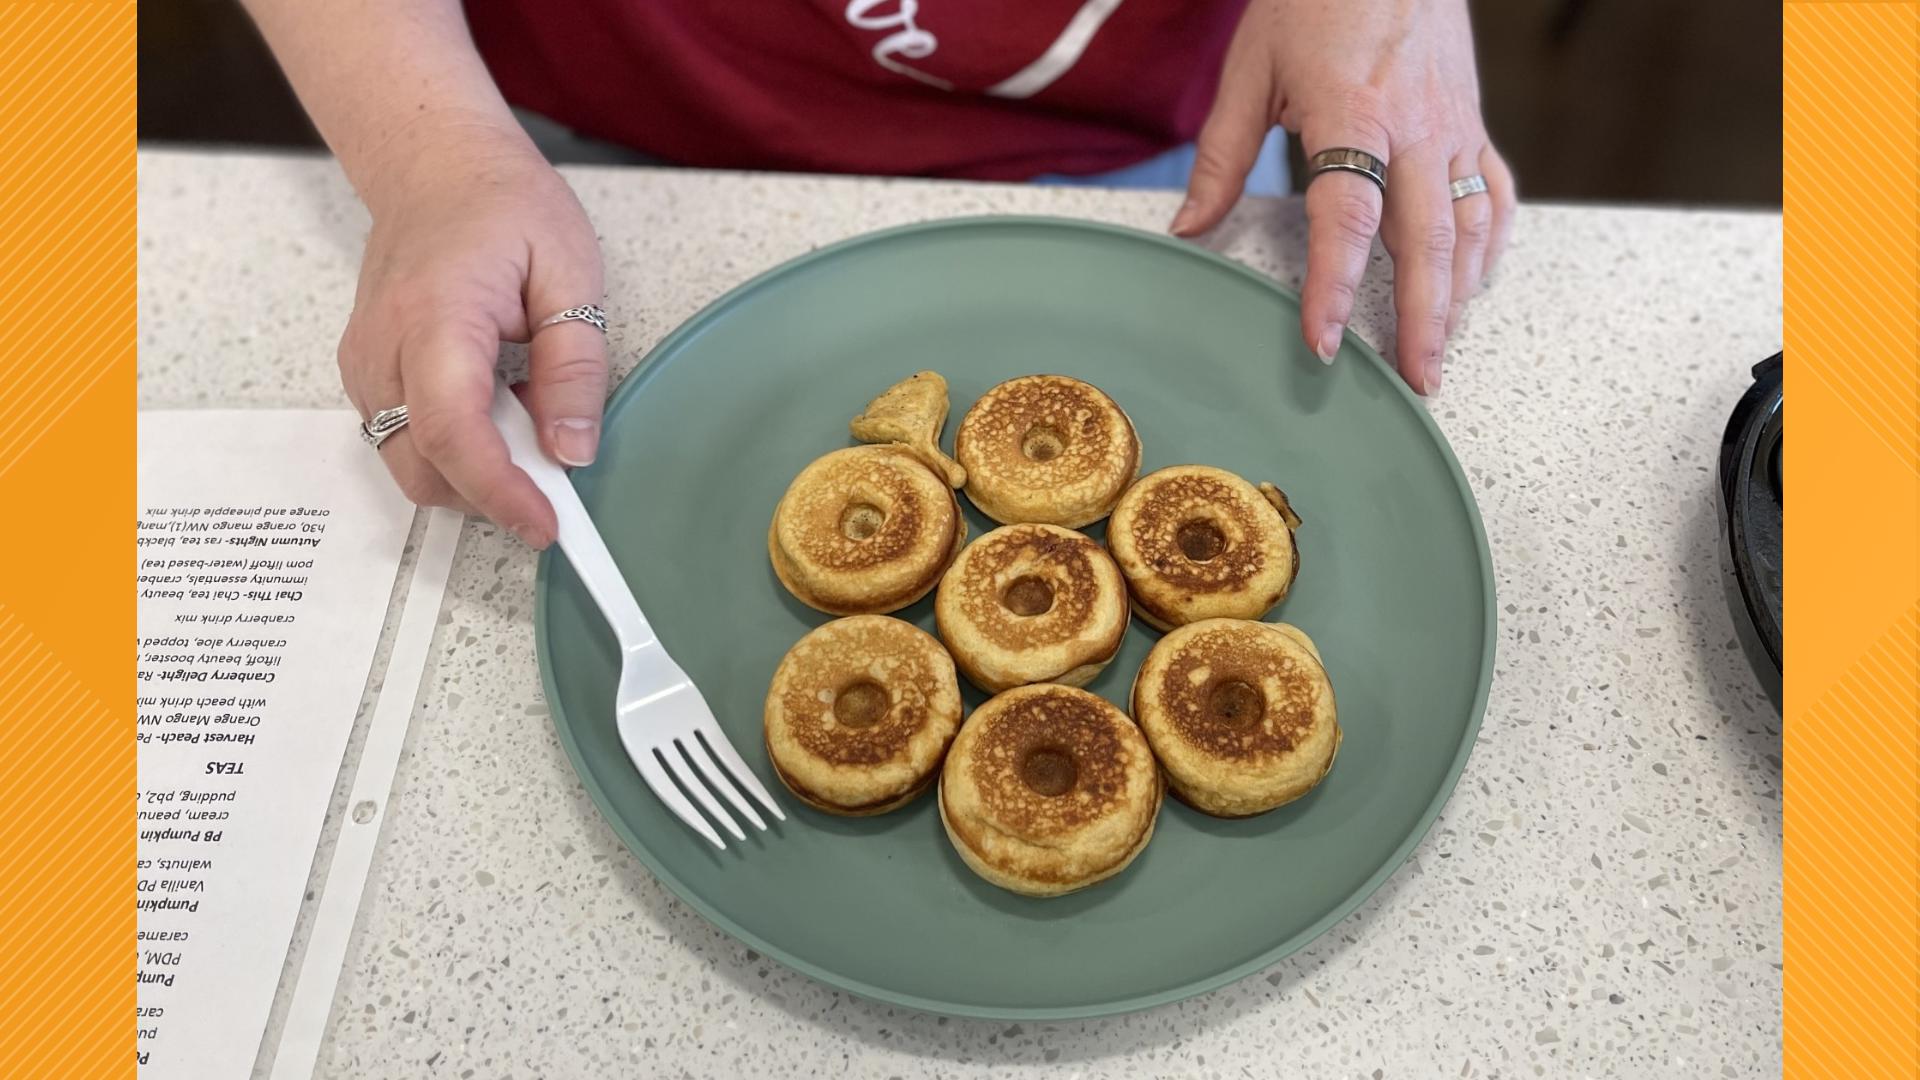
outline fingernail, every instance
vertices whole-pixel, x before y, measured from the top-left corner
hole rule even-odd
[[[510,526],[510,531],[523,543],[536,550],[544,549],[547,545],[547,539],[532,526],[523,524]]]
[[[1338,323],[1327,327],[1322,336],[1317,351],[1318,357],[1325,363],[1330,365],[1339,351],[1343,336],[1343,329]]]
[[[1448,337],[1452,336],[1457,329],[1464,311],[1464,303],[1454,303],[1450,305],[1445,327],[1445,332]]]
[[[599,426],[597,422],[583,418],[562,418],[553,423],[553,439],[556,455],[563,464],[577,467],[591,464],[596,454]]]
[[[1424,392],[1426,396],[1431,397],[1439,392],[1442,380],[1442,353],[1436,352],[1427,359],[1425,378],[1426,387]]]
[[[1169,226],[1169,231],[1177,235],[1185,235],[1190,228],[1195,206],[1194,200],[1188,199],[1182,205]]]

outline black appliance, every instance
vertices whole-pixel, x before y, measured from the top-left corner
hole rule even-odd
[[[1735,407],[1725,431],[1719,457],[1717,501],[1721,528],[1720,558],[1725,588],[1740,642],[1761,683],[1776,709],[1780,708],[1783,664],[1782,623],[1782,548],[1783,526],[1782,462],[1782,354],[1776,354],[1752,368],[1754,382]]]

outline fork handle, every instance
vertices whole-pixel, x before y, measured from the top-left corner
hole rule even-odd
[[[558,522],[557,543],[611,627],[623,652],[631,653],[653,644],[657,639],[563,467],[551,460],[541,447],[531,416],[503,380],[496,379],[490,416],[504,438],[513,464],[525,471],[553,506]]]

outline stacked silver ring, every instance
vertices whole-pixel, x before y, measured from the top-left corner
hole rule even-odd
[[[408,408],[404,404],[376,412],[371,418],[360,423],[359,429],[362,439],[377,450],[383,442],[406,426],[409,421]]]

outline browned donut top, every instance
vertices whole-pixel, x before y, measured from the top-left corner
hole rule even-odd
[[[1240,590],[1264,571],[1267,557],[1262,543],[1243,541],[1263,536],[1270,529],[1285,527],[1271,506],[1256,495],[1250,500],[1244,490],[1216,476],[1181,473],[1145,477],[1127,499],[1139,500],[1128,517],[1131,542],[1139,557],[1165,584],[1196,592],[1216,593]]]
[[[888,446],[850,448],[825,455],[797,477],[779,508],[778,537],[789,557],[814,570],[843,573],[872,570],[938,545],[942,550],[950,543],[956,510],[950,490],[909,452]]]
[[[1214,757],[1243,760],[1288,753],[1311,731],[1326,677],[1309,656],[1287,647],[1279,632],[1264,624],[1222,621],[1199,629],[1181,644],[1154,685],[1139,688],[1151,696],[1165,723],[1184,741]]]
[[[1137,438],[1128,420],[1108,395],[1086,383],[1063,376],[1037,375],[1012,379],[991,389],[968,411],[956,433],[956,453],[976,480],[990,480],[1024,489],[1066,488],[1093,480],[1105,480],[1131,464],[1137,453]]]
[[[1126,791],[1130,755],[1146,751],[1143,739],[1130,746],[1119,725],[1133,726],[1123,714],[1093,694],[1051,685],[1036,692],[1022,692],[986,716],[974,718],[985,723],[970,751],[969,776],[989,819],[1005,831],[1030,839],[1071,832],[1112,812]]]
[[[811,632],[787,654],[775,676],[787,735],[810,755],[834,765],[876,765],[899,756],[937,709],[957,719],[961,706],[948,659],[937,640],[903,621],[880,616],[860,616],[831,622]]]
[[[1046,525],[1007,526],[986,535],[964,551],[954,574],[955,599],[970,629],[1002,649],[1014,651],[1048,646],[1071,640],[1084,631],[1100,597],[1101,583],[1096,571],[1100,563],[1111,560],[1099,544],[1083,535]],[[1117,570],[1106,571],[1117,579]]]

